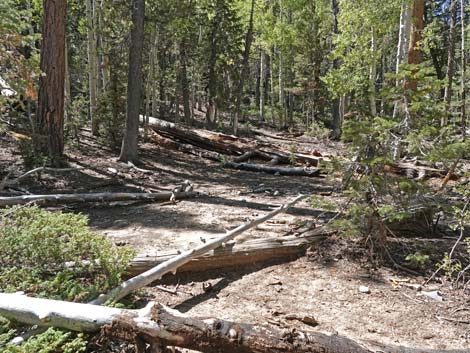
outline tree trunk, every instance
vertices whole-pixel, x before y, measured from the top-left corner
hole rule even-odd
[[[189,193],[181,192],[174,193],[170,192],[161,192],[159,193],[101,193],[79,194],[62,194],[40,195],[31,195],[8,197],[0,197],[0,207],[1,207],[25,204],[33,202],[37,204],[48,204],[52,205],[57,204],[62,204],[82,202],[103,202],[126,201],[137,201],[141,200],[156,201],[168,201],[172,198],[176,200],[179,199],[190,198],[196,196],[196,193],[188,192]]]
[[[342,118],[340,112],[340,98],[339,97],[332,99],[332,121],[333,129],[332,138],[336,140],[340,138],[342,133]],[[333,35],[339,35],[338,24],[338,17],[339,9],[337,0],[331,0],[331,6],[333,17]],[[333,69],[339,69],[339,59],[335,58],[333,62]]]
[[[371,50],[370,48],[371,56],[372,61],[370,65],[369,78],[369,93],[370,113],[372,117],[377,117],[376,94],[376,84],[377,66],[376,57],[375,59],[377,49],[376,40],[376,36],[375,31],[372,27],[371,34]]]
[[[97,25],[96,20],[96,9],[97,5],[94,0],[85,0],[86,7],[87,27],[88,60],[89,94],[89,112],[91,120],[92,134],[96,136],[99,132],[99,121],[97,111],[97,101],[98,79],[98,63],[97,42],[96,29]]]
[[[42,38],[40,65],[41,70],[44,74],[40,76],[39,85],[38,110],[36,118],[37,133],[35,145],[38,152],[48,155],[52,164],[57,166],[61,164],[64,146],[64,96],[65,74],[65,46],[66,12],[67,4],[65,0],[43,0],[43,10]]]
[[[265,101],[266,95],[265,96],[266,89],[265,91],[266,81],[266,56],[265,52],[262,48],[261,50],[260,65],[260,96],[259,113],[259,117],[261,121],[265,120]]]
[[[236,109],[233,124],[233,132],[236,136],[238,132],[238,123],[240,118],[241,110],[241,104],[245,77],[248,73],[248,68],[251,46],[253,38],[253,22],[254,12],[255,0],[251,0],[251,6],[249,24],[248,30],[246,35],[244,52],[241,66],[239,82],[238,83],[236,97]]]
[[[216,269],[221,270],[240,268],[244,266],[251,266],[256,263],[266,262],[276,260],[291,260],[303,255],[309,247],[320,242],[335,232],[321,228],[316,228],[303,233],[279,237],[269,238],[252,239],[240,242],[229,242],[224,247],[220,247],[200,257],[195,258],[178,269],[178,273],[187,272],[202,272]],[[159,251],[155,253],[146,253],[140,254],[133,259],[127,270],[127,274],[134,276],[138,275],[178,255],[182,251],[178,250],[172,250],[170,251]]]
[[[180,46],[179,49],[180,58],[179,63],[179,68],[180,84],[182,96],[184,115],[184,121],[187,125],[191,123],[191,113],[190,96],[190,92],[188,79],[187,72],[187,63],[186,48],[185,48],[187,44],[183,41]]]
[[[447,59],[446,84],[444,95],[445,108],[445,112],[441,120],[441,126],[447,126],[450,112],[450,105],[452,97],[452,86],[454,73],[455,55],[455,47],[456,27],[457,5],[457,0],[451,0],[450,9],[449,7],[450,19],[448,45]]]
[[[235,169],[256,172],[261,172],[270,174],[290,176],[300,176],[317,177],[320,173],[320,169],[315,169],[296,167],[276,167],[256,164],[242,163],[227,162],[222,165],[225,167]]]
[[[466,73],[466,62],[465,39],[465,7],[464,0],[460,0],[461,24],[461,113],[462,133],[462,137],[464,141],[466,137],[466,89],[465,85]]]
[[[215,318],[205,318],[189,317],[175,310],[151,301],[145,308],[138,310],[125,309],[45,299],[33,298],[17,294],[0,294],[0,314],[6,317],[25,324],[56,327],[81,332],[98,332],[102,329],[102,335],[143,346],[150,345],[149,351],[162,352],[165,346],[175,346],[207,353],[227,352],[234,353],[352,353],[373,353],[369,349],[345,337],[336,334],[330,335],[313,331],[301,331],[297,328],[283,329],[265,325],[255,325],[232,322]],[[380,346],[378,351],[386,353],[465,353],[469,350],[449,350],[415,349],[403,347]]]
[[[408,0],[402,2],[400,14],[399,36],[398,41],[396,59],[396,67],[395,71],[398,76],[400,67],[403,63],[408,62],[408,57],[409,39],[411,27],[412,10]],[[394,102],[393,118],[397,115],[399,108],[400,103],[398,100]],[[398,87],[402,84],[401,80],[396,79],[396,86]]]
[[[421,41],[422,35],[421,33],[424,27],[424,22],[423,18],[424,14],[424,8],[425,0],[414,0],[412,12],[412,23],[411,27],[409,47],[408,52],[408,64],[413,65],[417,65],[421,63],[422,59],[422,55],[421,50],[419,46]],[[405,89],[413,91],[416,91],[418,83],[416,79],[408,78],[405,83]]]
[[[123,138],[121,152],[119,160],[125,162],[135,162],[137,158],[138,140],[139,113],[141,97],[142,75],[142,57],[144,33],[144,26],[145,4],[145,0],[133,0],[132,11],[132,22],[133,26],[131,32],[131,43],[129,51],[128,85],[127,98],[127,108],[126,127]]]

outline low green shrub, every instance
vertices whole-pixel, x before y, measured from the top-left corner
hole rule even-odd
[[[81,214],[49,212],[36,207],[17,207],[0,211],[0,292],[9,292],[22,291],[31,296],[80,302],[86,302],[118,285],[134,253],[132,249],[115,247],[109,240],[92,232],[87,226],[87,217]],[[68,353],[85,351],[87,341],[83,335],[52,329],[32,338],[20,346],[13,346],[6,344],[17,332],[18,327],[13,323],[3,319],[0,322],[0,351],[5,352],[33,353],[40,352],[61,352]]]

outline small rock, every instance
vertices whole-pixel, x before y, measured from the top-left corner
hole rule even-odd
[[[361,293],[370,294],[371,292],[369,288],[370,287],[365,286],[361,286],[363,285],[359,286],[359,292]]]
[[[107,167],[107,171],[113,174],[117,174],[118,172],[118,170],[114,168],[109,167],[108,169]]]

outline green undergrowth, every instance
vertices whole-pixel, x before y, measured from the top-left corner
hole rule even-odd
[[[17,207],[0,211],[0,292],[14,292],[21,291],[30,296],[79,302],[86,302],[119,284],[122,276],[134,254],[133,250],[123,247],[116,247],[107,239],[89,230],[87,217],[81,214],[49,212],[36,207]],[[31,338],[22,345],[12,346],[8,342],[22,331],[22,326],[0,317],[0,352],[34,353],[59,352],[69,353],[86,351],[87,336],[50,328],[45,332]]]

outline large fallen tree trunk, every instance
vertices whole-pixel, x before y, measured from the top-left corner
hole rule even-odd
[[[90,303],[100,305],[110,300],[117,301],[134,291],[139,289],[161,278],[166,274],[171,272],[176,273],[177,269],[191,260],[219,247],[224,246],[231,240],[241,233],[258,225],[280,213],[285,211],[302,199],[306,197],[305,195],[298,195],[295,199],[264,215],[258,217],[254,220],[244,224],[236,228],[217,238],[195,248],[182,253],[166,261],[143,273],[124,282],[120,285],[106,294],[101,295]]]
[[[152,347],[151,351],[158,351],[159,347],[174,346],[210,353],[228,352],[233,353],[287,353],[291,352],[304,353],[371,353],[374,352],[349,339],[338,335],[331,335],[310,331],[301,331],[296,328],[282,330],[271,326],[237,323],[215,318],[193,318],[154,302],[149,303],[145,308],[138,310],[131,310],[52,300],[32,298],[16,294],[0,294],[0,315],[27,324],[62,328],[80,332],[97,332],[101,330],[103,334],[133,343],[143,348],[147,343]],[[465,353],[469,350],[457,350],[451,351],[410,349],[401,347],[381,347],[381,352],[396,353]]]
[[[155,131],[164,136],[179,140],[209,150],[224,154],[239,155],[249,149],[253,149],[257,147],[257,143],[255,142],[233,136],[206,130],[194,128],[189,128],[182,125],[173,123],[156,118],[150,117],[149,120],[149,124]]]
[[[305,254],[306,249],[310,246],[324,239],[334,232],[319,228],[306,232],[299,236],[293,235],[281,237],[257,239],[248,240],[242,243],[228,243],[223,247],[215,249],[200,257],[193,259],[179,268],[177,272],[201,272],[216,269],[223,269],[243,267],[257,263],[280,259],[287,260],[296,258],[301,255]],[[134,276],[154,267],[180,254],[179,250],[160,252],[156,255],[148,254],[141,254],[134,258],[129,267],[128,271],[130,275]]]
[[[123,201],[136,201],[140,200],[155,201],[163,201],[172,199],[174,200],[191,198],[197,196],[197,192],[161,192],[159,193],[99,193],[77,194],[61,194],[39,195],[29,195],[10,197],[0,197],[0,207],[24,204],[28,203],[47,204],[64,204],[74,202],[100,202]]]
[[[203,149],[223,154],[238,156],[251,151],[258,151],[257,156],[263,159],[272,160],[276,158],[282,163],[290,163],[294,160],[300,162],[316,167],[323,158],[301,153],[292,153],[280,150],[268,144],[261,144],[255,141],[206,130],[186,127],[183,125],[169,122],[159,119],[150,117],[149,124],[155,132],[167,138],[175,139],[181,142],[202,148]],[[188,148],[179,146],[179,150],[188,150]]]
[[[247,171],[260,172],[271,174],[283,175],[288,176],[302,176],[315,177],[319,175],[320,171],[317,169],[294,167],[289,168],[285,167],[278,167],[262,165],[246,163],[227,162],[222,165],[229,168]]]

